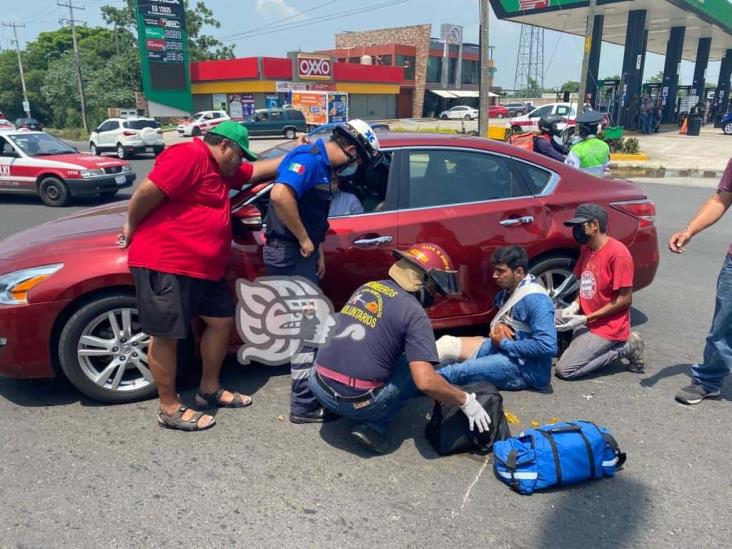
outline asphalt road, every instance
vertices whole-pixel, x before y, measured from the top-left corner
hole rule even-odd
[[[295,426],[286,421],[290,379],[286,368],[227,366],[224,384],[254,396],[254,406],[244,411],[220,410],[214,430],[192,435],[162,430],[155,425],[156,401],[106,407],[87,400],[62,382],[0,379],[0,487],[0,547],[163,547],[167,546],[298,547],[384,546],[409,547],[727,547],[732,536],[730,463],[732,382],[727,384],[720,399],[689,408],[674,403],[673,393],[688,381],[688,364],[700,358],[714,303],[714,282],[732,234],[732,215],[695,239],[684,257],[672,257],[664,250],[656,283],[634,296],[634,323],[647,342],[647,374],[633,375],[617,368],[591,379],[572,382],[554,381],[551,394],[528,392],[504,394],[506,408],[521,419],[512,429],[515,434],[534,421],[587,419],[609,426],[628,455],[627,465],[615,478],[524,497],[515,494],[493,477],[490,465],[470,456],[438,458],[422,434],[431,403],[418,397],[403,411],[391,435],[395,451],[379,458],[367,455],[350,443],[346,419],[323,426]],[[695,211],[710,190],[664,184],[642,184],[658,205],[658,227],[662,242]],[[33,200],[0,199],[1,232],[11,232],[73,211],[77,208],[50,209]],[[132,161],[139,175],[147,170],[150,161]]]

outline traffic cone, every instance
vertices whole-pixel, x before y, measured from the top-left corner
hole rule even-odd
[[[687,134],[688,118],[685,118],[679,131],[680,134],[685,135]]]

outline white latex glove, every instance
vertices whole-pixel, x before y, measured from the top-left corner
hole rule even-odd
[[[558,311],[559,315],[558,316],[562,319],[566,319],[579,313],[580,306],[578,301],[575,301],[568,306]]]
[[[460,406],[461,410],[468,418],[470,430],[473,431],[475,426],[477,425],[479,432],[488,431],[491,423],[490,417],[481,404],[476,399],[475,393],[465,393],[466,397],[466,401],[464,405]]]
[[[576,328],[580,326],[586,325],[587,321],[586,316],[582,315],[574,315],[561,319],[564,321],[556,327],[557,332],[573,331]]]

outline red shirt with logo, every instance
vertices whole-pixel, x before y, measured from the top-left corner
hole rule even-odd
[[[619,295],[619,289],[633,287],[634,267],[633,259],[627,247],[616,239],[609,237],[607,242],[600,250],[593,251],[587,246],[583,246],[574,274],[580,279],[580,290],[579,295],[582,314],[587,315],[593,313],[608,304]],[[630,336],[630,308],[592,322],[587,325],[592,333],[607,340],[616,341],[626,341]]]
[[[157,271],[211,280],[218,280],[224,277],[230,259],[231,233],[230,190],[240,188],[250,180],[253,172],[253,165],[244,162],[233,177],[221,177],[219,166],[207,145],[201,139],[194,139],[193,142],[178,144],[166,149],[156,160],[153,168],[148,177],[166,196],[163,202],[146,217],[132,236],[127,263],[131,267],[142,267]]]

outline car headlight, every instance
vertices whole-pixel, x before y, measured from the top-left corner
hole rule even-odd
[[[100,169],[81,170],[80,173],[81,177],[85,179],[88,178],[96,177],[105,175],[104,169],[102,168],[98,168]]]
[[[127,165],[124,165],[121,170],[122,173],[126,173],[131,171],[131,167],[128,163]]]
[[[63,263],[59,263],[20,270],[5,274],[0,276],[0,304],[11,305],[23,304],[27,303],[27,295],[31,290],[63,267]]]

